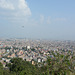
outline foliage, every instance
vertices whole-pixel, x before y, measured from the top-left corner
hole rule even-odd
[[[3,66],[0,62],[0,75],[3,75]]]
[[[30,50],[35,51],[35,49],[33,48]]]
[[[30,63],[21,59],[22,58],[13,58],[11,61],[12,64],[7,64],[7,65],[12,73],[13,72],[14,72],[19,75],[25,75],[23,74],[30,75],[35,74],[35,66],[34,66]]]
[[[34,65],[36,66],[33,65],[29,62],[25,61],[20,58],[13,58],[11,59],[11,63],[10,63],[6,65],[9,69],[4,70],[3,67],[3,66],[0,62],[0,75],[75,75],[74,69],[75,63],[73,63],[74,58],[73,56],[70,60],[70,54],[66,55],[64,55],[57,53],[56,54],[52,52],[52,55],[55,57],[48,57],[46,63],[45,61],[46,65],[45,66],[43,62],[42,65],[42,67],[38,67],[38,64]]]
[[[70,73],[72,73],[74,71],[72,67],[74,67],[71,65],[73,65],[71,61],[71,59],[69,59],[69,55],[64,55],[57,53],[57,54],[56,56],[53,52],[54,58],[52,58],[48,57],[47,60],[47,66],[46,64],[47,69],[43,72],[46,73],[48,75],[66,75],[66,74],[70,75]]]
[[[5,50],[10,50],[12,48],[7,46],[6,45]]]

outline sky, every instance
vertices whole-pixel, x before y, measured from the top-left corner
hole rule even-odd
[[[0,38],[29,38],[44,39],[61,40],[75,40],[75,0],[0,0]]]

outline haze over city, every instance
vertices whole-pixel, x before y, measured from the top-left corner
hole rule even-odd
[[[32,38],[43,39],[60,40],[75,40],[75,9],[74,11],[75,7],[75,0],[0,0],[0,38]]]

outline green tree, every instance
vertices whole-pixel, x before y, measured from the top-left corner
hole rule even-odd
[[[54,57],[55,58],[52,58],[48,57],[47,60],[47,71],[46,71],[48,75],[50,74],[53,75],[51,74],[56,75],[64,75],[68,74],[69,75],[71,71],[70,67],[71,69],[71,64],[72,64],[69,58],[69,55],[64,55],[57,53],[57,55],[56,55],[53,53],[52,53]]]
[[[0,75],[3,75],[3,66],[0,62]]]
[[[16,74],[17,75],[35,75],[36,74],[36,70],[35,66],[34,66],[29,62],[25,61],[20,58],[13,58],[11,61],[12,64],[7,64],[7,65],[9,68],[11,72],[15,72]]]

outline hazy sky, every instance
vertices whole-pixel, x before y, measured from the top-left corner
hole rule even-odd
[[[75,40],[75,0],[0,0],[0,37],[3,38],[1,37],[10,38],[26,38],[24,37],[29,38],[49,39],[60,40]]]

